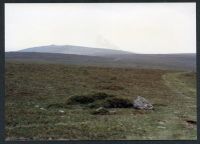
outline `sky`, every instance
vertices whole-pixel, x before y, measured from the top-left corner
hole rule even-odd
[[[122,50],[138,53],[152,54],[175,53],[196,53],[196,3],[84,3],[56,3],[34,3],[30,4],[22,3],[7,3],[5,6],[5,51],[15,51],[31,47],[50,45],[52,44],[57,45],[71,45],[113,49]]]

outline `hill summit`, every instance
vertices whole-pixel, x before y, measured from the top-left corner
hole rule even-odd
[[[81,55],[96,56],[107,56],[128,54],[133,54],[133,53],[125,51],[120,50],[116,50],[100,48],[96,48],[80,46],[64,45],[58,46],[60,45],[50,45],[46,46],[42,46],[29,48],[18,51],[21,52],[33,52],[50,53],[54,53],[71,54]]]

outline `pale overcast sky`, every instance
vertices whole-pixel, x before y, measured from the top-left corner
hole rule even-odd
[[[139,53],[196,53],[196,3],[117,3],[104,3],[99,4],[95,3],[86,4],[66,4],[19,4],[5,4],[5,51],[13,51],[36,46],[41,46],[53,44],[58,45],[72,45],[94,47],[115,49],[119,49]]]

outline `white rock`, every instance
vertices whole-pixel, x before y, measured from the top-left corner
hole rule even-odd
[[[110,114],[116,114],[116,112],[117,111],[114,110],[110,111]]]
[[[41,107],[40,110],[47,110],[45,109]]]
[[[108,114],[109,113],[109,109],[108,111],[107,109],[103,107],[100,107],[93,112],[95,114]]]
[[[158,122],[160,125],[164,125],[165,123],[162,121]]]
[[[57,110],[61,113],[64,113],[64,111],[62,110]]]
[[[166,127],[160,126],[157,127],[161,129],[166,129]]]

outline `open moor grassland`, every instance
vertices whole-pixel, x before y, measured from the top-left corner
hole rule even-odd
[[[16,62],[6,62],[5,72],[6,70],[6,101],[5,105],[6,119],[6,136],[7,140],[18,139],[48,140],[53,139],[105,140],[120,139],[138,140],[163,139],[196,139],[196,123],[192,123],[196,121],[196,74],[187,72],[152,69],[111,68],[91,67],[87,66],[83,67],[79,66],[52,64],[40,64]],[[95,108],[84,106],[78,104],[70,106],[67,102],[69,98],[78,95],[91,95],[96,93],[103,93],[114,96],[117,98],[123,98],[132,102],[138,95],[143,96],[154,104],[154,110],[145,111],[141,110],[136,110],[132,108],[109,108],[117,113],[106,115],[95,115],[91,113]]]

